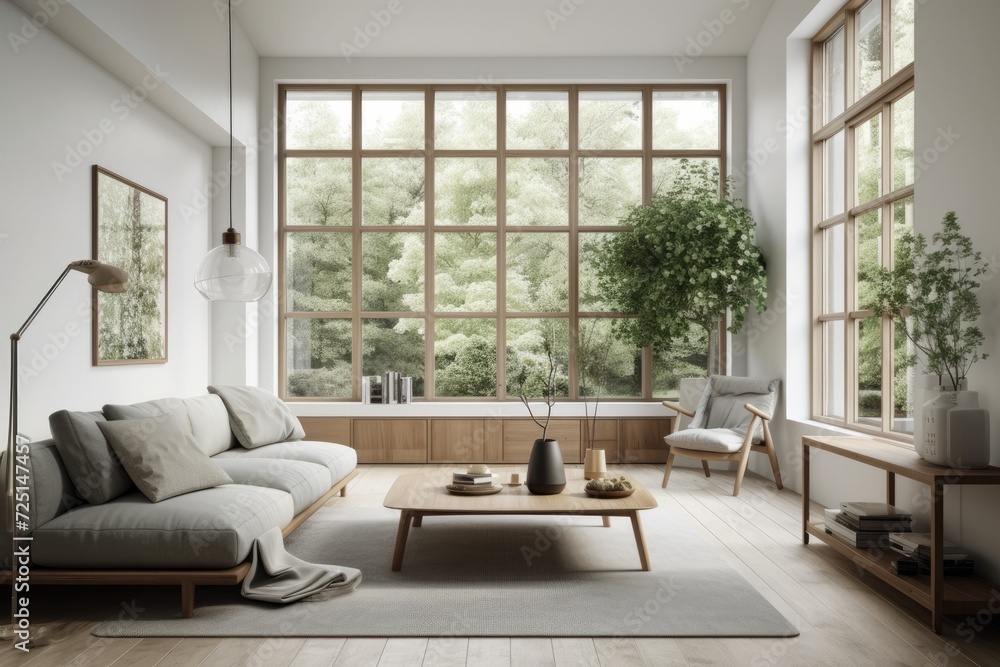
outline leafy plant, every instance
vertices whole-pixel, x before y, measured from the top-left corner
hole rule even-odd
[[[880,268],[875,273],[874,303],[862,305],[884,315],[890,315],[912,343],[924,356],[927,372],[938,376],[940,383],[947,374],[951,386],[957,388],[975,362],[989,357],[978,352],[986,340],[976,323],[981,311],[975,291],[980,287],[979,278],[988,272],[988,267],[968,237],[962,234],[955,212],[949,212],[944,217],[941,230],[933,234],[932,241],[936,249],[930,250],[924,234],[905,234],[896,242],[895,267],[891,270]],[[911,355],[905,362],[911,366],[917,363],[916,355]]]
[[[728,180],[722,197],[718,190],[718,171],[716,166],[682,160],[680,173],[666,194],[655,197],[649,205],[635,208],[621,221],[633,231],[609,235],[596,259],[599,287],[614,311],[638,316],[618,320],[617,329],[620,336],[638,346],[652,345],[670,347],[673,341],[687,337],[692,322],[711,333],[730,311],[732,315],[729,330],[738,333],[750,308],[763,312],[766,295],[766,279],[763,258],[754,240],[755,223],[749,210],[730,195]]]

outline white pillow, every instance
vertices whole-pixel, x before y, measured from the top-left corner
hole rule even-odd
[[[247,386],[209,386],[208,391],[221,397],[229,414],[230,422],[234,434],[242,446],[249,449],[290,440],[300,440],[305,437],[305,433],[298,419],[283,402],[273,394],[257,387]]]

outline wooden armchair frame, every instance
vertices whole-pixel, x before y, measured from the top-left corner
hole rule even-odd
[[[769,458],[776,485],[779,490],[783,488],[777,458],[768,424],[772,417],[747,402],[743,407],[753,415],[741,448],[734,452],[716,452],[682,448],[668,444],[668,454],[661,488],[666,488],[675,456],[683,456],[701,460],[706,478],[711,476],[708,461],[739,461],[733,493],[734,497],[738,495],[746,470],[750,452],[766,453]],[[664,406],[688,417],[694,417],[694,413],[675,402],[663,401]],[[764,440],[763,444],[753,444],[753,435],[758,419],[763,423]],[[678,430],[680,418],[674,420],[671,435]]]

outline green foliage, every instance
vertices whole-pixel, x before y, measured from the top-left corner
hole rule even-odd
[[[975,324],[981,312],[976,293],[980,285],[979,278],[988,272],[988,267],[968,237],[962,234],[954,212],[948,212],[944,218],[941,229],[931,237],[936,249],[930,250],[923,234],[905,235],[896,242],[895,269],[878,268],[875,277],[875,293],[871,302],[862,306],[892,317],[908,338],[924,356],[927,372],[943,378],[947,375],[950,386],[957,387],[975,362],[989,356],[979,352],[986,339]],[[917,363],[914,355],[907,360],[908,366]]]
[[[667,193],[653,199],[650,205],[634,208],[623,222],[634,230],[609,237],[596,259],[599,286],[615,311],[639,316],[619,321],[618,329],[623,338],[638,346],[657,345],[668,347],[676,340],[689,335],[689,324],[694,323],[709,331],[724,318],[728,309],[732,314],[731,332],[738,332],[750,307],[763,312],[766,295],[766,281],[762,257],[754,242],[755,224],[748,209],[729,196],[718,197],[718,171],[711,165],[685,163]]]

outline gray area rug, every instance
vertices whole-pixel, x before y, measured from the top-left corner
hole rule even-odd
[[[178,618],[179,594],[177,588],[138,588],[135,604],[140,610],[134,619],[112,618],[93,629],[93,635],[108,637],[202,636],[307,637],[439,637],[443,636],[648,637],[787,637],[799,632],[745,580],[689,525],[662,507],[641,513],[653,570],[641,572],[630,520],[613,517],[610,528],[603,528],[599,517],[428,517],[421,528],[411,529],[401,572],[389,571],[399,512],[376,508],[330,508],[321,509],[285,541],[289,552],[308,561],[357,567],[363,572],[362,582],[352,594],[324,599],[321,594],[291,605],[276,605],[242,599],[236,587],[198,587],[194,619]]]

